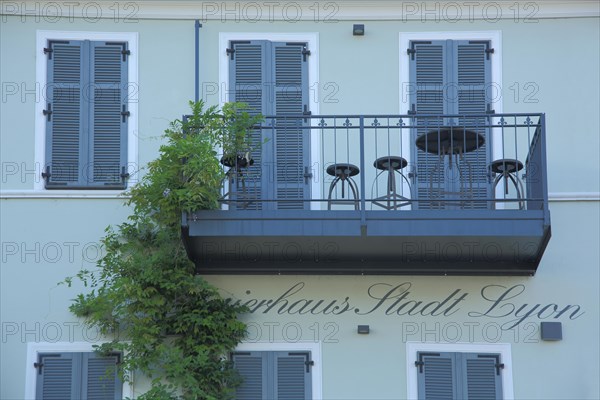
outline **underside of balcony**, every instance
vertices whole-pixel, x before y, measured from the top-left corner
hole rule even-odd
[[[550,236],[549,216],[543,211],[504,210],[491,213],[487,211],[434,210],[428,211],[367,211],[363,222],[359,211],[203,211],[190,219],[184,229],[184,238],[188,251],[200,274],[366,274],[509,275],[534,275]]]

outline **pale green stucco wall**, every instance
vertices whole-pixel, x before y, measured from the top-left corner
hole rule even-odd
[[[513,301],[517,304],[580,305],[584,315],[574,320],[562,315],[564,340],[559,342],[539,342],[539,319],[529,318],[533,325],[522,325],[518,338],[506,331],[499,341],[512,343],[514,391],[516,398],[596,398],[600,396],[598,326],[599,316],[599,202],[551,202],[553,236],[535,278],[488,277],[338,277],[326,276],[210,277],[211,281],[240,298],[274,298],[297,282],[304,282],[303,298],[348,300],[366,310],[375,300],[367,298],[367,288],[376,283],[395,285],[411,281],[414,300],[435,301],[457,289],[469,294],[457,313],[446,319],[387,316],[380,309],[365,317],[350,313],[337,316],[254,314],[246,320],[255,324],[278,322],[280,339],[282,326],[293,321],[302,328],[304,339],[313,340],[315,322],[319,324],[318,336],[321,340],[337,326],[336,343],[323,343],[323,398],[330,399],[400,398],[406,395],[406,348],[402,336],[403,323],[425,323],[428,330],[439,324],[480,322],[475,329],[475,341],[483,341],[482,328],[487,322],[505,323],[509,318],[490,319],[469,317],[466,312],[484,310],[487,302],[481,299],[480,289],[488,285],[525,285],[526,291]],[[544,19],[533,25],[515,21],[424,24],[417,22],[364,21],[367,34],[359,39],[351,35],[351,21],[328,24],[311,22],[250,24],[207,21],[201,30],[201,81],[218,83],[218,32],[281,31],[319,32],[319,76],[321,91],[325,83],[332,82],[339,88],[335,103],[320,101],[321,113],[400,113],[399,102],[399,32],[502,30],[503,107],[505,112],[533,111],[547,113],[548,171],[550,192],[598,192],[600,179],[598,154],[599,140],[599,19]],[[74,326],[72,338],[67,323],[75,321],[66,308],[77,290],[55,284],[83,267],[91,267],[96,259],[95,248],[106,224],[122,222],[128,212],[119,199],[4,199],[0,201],[2,256],[0,274],[2,335],[1,399],[21,399],[24,393],[26,341],[55,340],[55,323],[62,328],[58,340],[86,340],[81,326]],[[160,143],[158,137],[169,121],[185,112],[187,101],[193,97],[194,48],[193,21],[144,20],[128,25],[105,20],[92,25],[79,20],[60,23],[24,23],[10,16],[0,26],[0,82],[24,83],[28,89],[35,86],[35,30],[139,31],[139,163],[144,164],[155,157]],[[24,163],[31,170],[33,163],[35,97],[29,94],[22,102],[20,94],[1,100],[1,163]],[[24,190],[33,188],[33,175],[2,175],[2,190]],[[538,90],[533,99],[538,103],[525,103],[525,84],[532,82]],[[373,333],[359,337],[355,332],[357,324],[370,324]],[[514,84],[521,88],[520,97],[514,101]],[[534,343],[524,343],[526,336],[533,332]],[[218,103],[217,96],[207,98],[209,103]],[[419,341],[418,334],[407,339]]]

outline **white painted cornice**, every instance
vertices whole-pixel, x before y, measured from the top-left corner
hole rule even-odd
[[[77,18],[85,18],[91,22],[100,19],[112,19],[125,23],[133,23],[141,19],[198,19],[204,22],[209,21],[238,22],[313,21],[324,24],[347,20],[366,21],[372,20],[421,21],[428,23],[484,20],[490,22],[495,22],[501,19],[512,20],[518,23],[535,23],[538,19],[557,18],[600,17],[600,3],[596,0],[562,1],[547,0],[537,1],[516,1],[512,0],[482,1],[471,0],[447,1],[400,1],[384,0],[362,1],[353,0],[317,2],[313,0],[279,1],[264,0],[252,1],[194,1],[190,0],[162,1],[116,1],[112,0],[80,1],[28,1],[0,1],[0,14],[7,15],[28,16],[55,22],[61,17],[70,19]]]

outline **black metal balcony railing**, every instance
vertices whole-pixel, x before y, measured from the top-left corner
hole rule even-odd
[[[257,143],[265,143],[253,150],[254,165],[229,167],[223,189],[222,210],[197,212],[185,216],[184,225],[190,255],[203,273],[424,273],[533,274],[536,269],[550,236],[545,159],[545,114],[414,115],[386,115],[270,116],[252,132]],[[314,248],[322,248],[326,242],[333,251],[325,261],[322,249],[316,257]]]

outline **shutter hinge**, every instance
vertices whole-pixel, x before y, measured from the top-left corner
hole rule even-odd
[[[500,369],[504,369],[505,368],[505,364],[503,363],[496,363],[495,366],[496,367],[496,371],[497,375],[500,375]]]
[[[304,116],[308,116],[312,115],[312,113],[309,109],[308,111],[308,105],[304,105],[303,108],[303,114]],[[304,118],[304,122],[307,122],[307,118]]]
[[[415,366],[420,368],[419,372],[421,372],[422,374],[423,370],[424,362],[422,361],[415,361]]]
[[[42,178],[48,181],[51,176],[50,170],[50,166],[46,166],[46,167],[45,171],[41,173]]]
[[[303,62],[306,62],[307,58],[307,56],[311,55],[311,53],[309,49],[305,46],[304,46],[302,50],[303,60]]]
[[[313,364],[315,364],[313,360],[307,360],[306,362],[305,360],[306,371],[307,373],[310,372],[309,368],[313,366],[315,365]]]
[[[123,123],[126,122],[126,118],[130,116],[132,114],[126,109],[126,105],[122,105],[122,112],[120,113],[122,117],[122,121]]]
[[[305,166],[304,168],[304,172],[303,176],[305,180],[305,184],[309,184],[309,181],[312,177],[313,179],[313,174],[308,166]]]
[[[131,51],[127,49],[123,49],[121,52],[122,56],[123,54],[123,59],[121,60],[126,61],[126,57],[130,55],[131,55]]]
[[[47,116],[47,121],[51,121],[51,116],[53,112],[52,111],[52,107],[51,103],[48,103],[47,106],[47,108],[42,111],[43,113],[43,115]]]
[[[410,109],[407,112],[408,115],[416,115],[416,108],[415,104],[412,104]]]
[[[130,176],[130,174],[126,171],[126,167],[123,166],[121,169],[121,173],[120,176],[123,183],[125,183],[125,180],[129,178]],[[119,357],[119,363],[120,361],[120,355]]]
[[[230,59],[233,60],[234,58],[235,49],[233,48],[233,44],[232,47],[226,49],[226,54],[229,55]]]
[[[491,104],[487,104],[486,114],[495,114],[495,110],[493,108],[492,110]]]
[[[34,362],[34,365],[33,363],[34,368],[38,369],[38,374],[42,375],[42,368],[44,364],[42,363]]]
[[[44,48],[43,50],[44,54],[49,54],[53,52],[54,50],[51,48]],[[51,55],[50,56],[51,58]]]

